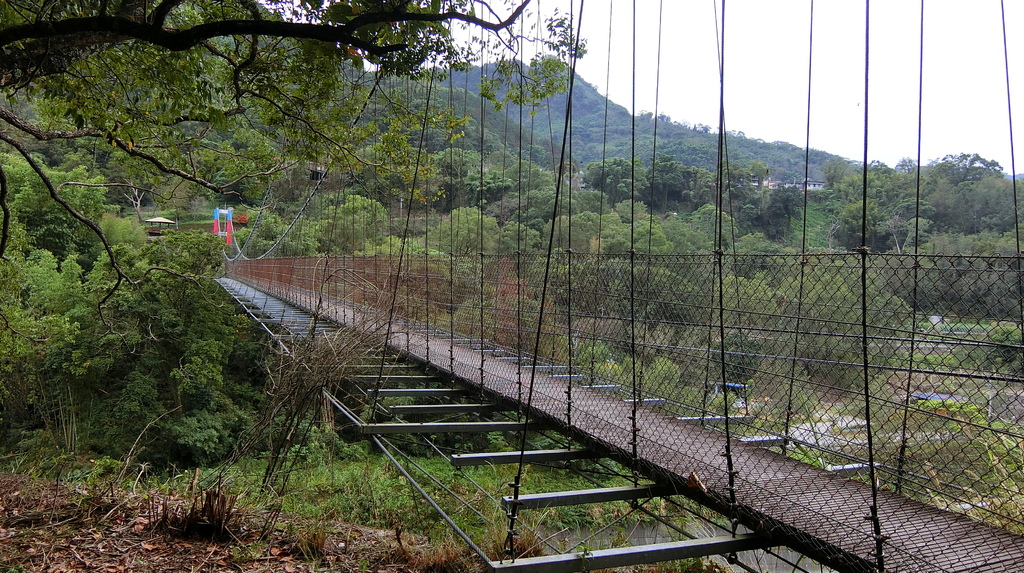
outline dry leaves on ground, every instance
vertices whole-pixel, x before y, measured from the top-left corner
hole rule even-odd
[[[183,537],[166,526],[159,513],[169,508],[187,508],[190,500],[133,494],[108,488],[100,493],[75,485],[30,479],[23,476],[0,474],[0,572],[72,572],[83,571],[152,573],[165,572],[263,572],[360,571],[402,573],[418,571],[415,554],[408,551],[409,539],[399,548],[393,533],[340,523],[330,523],[320,531],[307,535],[297,523],[287,528],[288,518],[247,507],[224,540],[213,541],[195,536]],[[310,548],[310,538],[323,546]]]

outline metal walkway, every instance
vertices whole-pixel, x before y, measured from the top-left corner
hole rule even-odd
[[[877,571],[875,552],[880,541],[886,571],[913,572],[991,572],[1016,570],[1024,565],[1024,538],[885,490],[878,493],[877,513],[884,530],[876,537],[868,512],[873,496],[869,485],[762,448],[753,442],[730,440],[733,476],[732,485],[725,455],[726,439],[721,432],[663,413],[645,403],[636,409],[635,434],[632,421],[634,404],[599,388],[585,388],[551,367],[531,372],[517,361],[485,351],[479,341],[454,338],[406,327],[391,333],[388,345],[497,401],[520,404],[525,386],[532,382],[532,420],[556,427],[595,451],[606,453],[624,465],[634,464],[660,484],[662,495],[683,495],[738,521],[758,536],[742,540],[752,546],[787,546],[837,570],[853,572]],[[319,316],[342,325],[355,325],[381,319],[336,299],[321,297]],[[226,278],[220,282],[241,301],[240,292],[249,292],[252,304],[274,307],[282,302]],[[714,544],[726,541],[716,538],[691,554],[683,547],[673,547],[679,556],[736,552],[736,541],[719,551]],[[296,308],[313,294],[292,286],[275,289]],[[523,570],[553,571],[561,566],[549,561],[517,560]],[[624,564],[628,561],[589,561],[590,556],[565,570]],[[377,434],[408,431],[396,426],[364,427],[364,433]],[[493,570],[505,570],[513,565],[491,562]]]

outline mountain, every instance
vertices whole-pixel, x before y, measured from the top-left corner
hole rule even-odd
[[[677,123],[665,117],[655,118],[651,113],[642,113],[636,117],[635,128],[627,108],[606,99],[594,85],[578,75],[573,89],[571,156],[580,167],[607,158],[619,157],[628,158],[633,153],[649,165],[654,151],[654,132],[657,119],[657,153],[668,155],[686,165],[715,171],[718,154],[718,136],[710,126]],[[534,114],[521,113],[518,106],[506,106],[501,112],[484,109],[485,128],[493,134],[486,139],[501,141],[513,148],[529,148],[530,144],[519,145],[519,117],[523,117],[524,142],[533,142],[534,149],[543,148],[545,159],[559,152],[565,117],[567,93],[562,93],[543,101],[533,108]],[[773,179],[784,181],[803,181],[805,148],[785,142],[768,142],[747,137],[736,132],[727,132],[725,153],[730,165],[745,168],[755,161],[764,162]],[[464,99],[455,98],[457,111],[463,111],[478,121],[480,116],[480,79],[493,76],[493,66],[452,73],[451,84],[466,90],[472,96]],[[845,158],[812,148],[809,154],[810,180],[824,180],[824,163],[831,159],[846,162]]]

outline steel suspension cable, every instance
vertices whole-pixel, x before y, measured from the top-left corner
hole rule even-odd
[[[1008,50],[1008,39],[1006,27],[1005,0],[1000,0],[1000,9],[1002,38],[1007,105],[1007,114],[1008,120],[1012,194],[1014,206],[1014,225],[1016,253],[1015,260],[1017,268],[1018,314],[1019,335],[1021,340],[1024,340],[1024,264],[1024,254],[1021,250],[1020,210],[1018,194],[1013,122],[1010,76],[1010,68]]]
[[[517,413],[521,413],[523,373],[523,352],[524,348],[523,331],[523,277],[522,258],[524,229],[522,219],[523,201],[522,203],[523,189],[522,182],[524,127],[524,100],[520,99],[518,103],[518,138],[517,149],[518,153],[517,170],[517,203],[515,267],[516,287],[516,369]],[[523,57],[522,50],[525,22],[525,18],[520,20],[520,30],[518,40],[520,57]],[[519,91],[522,95],[525,85],[525,74],[521,73],[519,77]],[[529,157],[532,161],[532,145]]]
[[[1007,104],[1007,111],[1009,134],[1009,143],[1011,167],[1011,181],[1014,207],[1015,241],[1018,260],[1021,256],[1021,241],[1020,212],[1018,200],[1017,175],[1015,156],[1015,151],[1010,76],[1010,68],[1008,50],[1008,39],[1006,27],[1005,0],[1000,0],[1000,6],[1002,41]],[[1021,324],[1024,324],[1024,310],[1021,310],[1022,318]],[[1024,304],[1024,297],[1017,298]]]
[[[910,310],[911,325],[916,325],[919,296],[919,275],[921,266],[919,258],[920,236],[921,174],[923,118],[923,83],[925,2],[921,0],[920,7],[919,30],[918,89],[918,109],[915,177],[915,197],[914,248],[912,268],[912,304]],[[904,392],[900,430],[900,444],[897,456],[896,481],[895,490],[897,494],[902,494],[908,441],[908,429],[913,376],[917,343],[917,328],[912,327],[910,341],[906,382]]]
[[[660,67],[662,55],[663,13],[664,4],[663,0],[659,0],[658,8],[656,69],[655,80],[655,100],[654,104],[651,165],[650,176],[650,195],[647,250],[648,256],[653,253],[652,245],[654,229],[655,182],[657,174],[657,162],[660,92],[660,82],[661,78]],[[662,208],[667,209],[667,198]],[[648,278],[650,275],[650,269],[648,264]]]
[[[304,213],[318,191],[324,179],[321,179],[314,185],[303,204],[297,212],[289,225],[282,234],[271,247],[267,249],[264,253],[257,257],[252,258],[261,259],[265,258],[276,250],[290,233]]]
[[[536,114],[531,111],[528,146],[529,146],[529,161],[526,185],[526,202],[524,210],[521,194],[519,198],[519,222],[522,230],[525,234],[527,230],[522,221],[523,212],[529,212],[533,195],[534,175],[534,148],[536,128]],[[525,349],[529,343],[521,338],[524,331],[526,322],[521,302],[517,318],[517,335],[519,339],[519,344],[517,364],[517,393],[519,413],[523,407],[523,370]],[[543,20],[539,2],[538,4],[536,29],[542,29]],[[527,278],[533,266],[534,257],[529,257],[526,268]],[[534,57],[533,61],[540,57],[541,53],[539,46],[534,43]],[[522,294],[521,300],[525,300],[529,293],[527,288],[527,292]],[[548,113],[550,133],[550,108]],[[519,260],[522,265],[522,254]],[[520,81],[524,80],[521,75]]]
[[[534,394],[537,368],[545,314],[554,244],[554,227],[553,223],[550,227],[538,312],[538,323],[535,332],[532,356],[532,366],[530,374],[524,418],[524,422],[528,427]],[[585,0],[580,0],[580,15],[576,23],[577,29],[570,54],[570,71],[566,105],[566,117],[563,127],[558,175],[556,181],[554,203],[552,210],[552,221],[559,203],[563,186],[565,157],[568,141],[569,117],[571,113],[576,75],[576,65],[579,53],[579,37],[582,21],[582,14]],[[525,464],[525,454],[527,446],[527,433],[525,429],[521,433],[520,452],[515,479],[510,485],[513,493],[508,512],[508,529],[505,542],[505,554],[514,559],[514,539],[516,534],[515,525],[518,518],[519,498]]]
[[[722,194],[722,171],[723,143],[720,138],[724,128],[722,97],[720,92],[720,107],[719,136],[716,149],[715,204],[716,211],[714,220],[712,257],[714,257],[715,269],[718,268],[717,253],[720,243],[721,211],[723,207]],[[712,381],[712,367],[715,330],[714,326],[716,311],[713,305],[708,305],[706,360],[708,365],[704,370],[704,385],[702,397],[701,411],[702,423],[705,415],[711,411],[709,396],[712,386],[717,387]],[[712,12],[715,23],[715,47],[721,83],[723,50],[720,39],[721,29],[717,0],[712,3]],[[716,282],[716,277],[712,276],[712,282]]]
[[[430,177],[425,178],[422,204],[424,208],[424,218],[423,269],[425,289],[423,304],[423,320],[426,326],[424,335],[426,343],[425,358],[427,363],[431,363],[431,335],[432,331],[431,322],[434,307],[432,297],[430,278],[432,274],[432,268],[429,244],[430,230]]]
[[[725,143],[725,108],[724,104],[725,88],[726,2],[722,0],[719,39],[719,101],[718,166],[717,171],[719,208],[716,217],[716,247],[714,251],[717,277],[717,316],[720,351],[719,356],[719,379],[723,388],[723,406],[725,439],[724,452],[727,468],[729,518],[733,525],[732,532],[734,536],[737,531],[736,510],[737,502],[735,486],[734,460],[732,450],[732,434],[729,398],[726,384],[727,376],[727,365],[725,348],[726,334],[725,330],[724,267],[724,248],[723,239],[724,229],[723,206],[726,168]]]
[[[429,109],[434,81],[435,71],[432,67],[431,69],[427,86],[425,106],[421,128],[420,139],[415,160],[412,180],[410,184],[404,224],[399,250],[399,256],[394,288],[391,293],[391,298],[384,342],[389,344],[393,328],[397,308],[397,299],[406,247],[408,240],[415,191],[418,181],[421,162],[429,117]],[[375,422],[384,378],[384,371],[387,358],[387,352],[382,352],[378,371],[373,400],[371,419]]]
[[[643,277],[640,284],[649,285],[654,263],[653,250],[654,221],[655,217],[654,208],[655,202],[654,191],[657,168],[658,119],[660,96],[660,66],[661,62],[663,1],[659,0],[657,28],[657,47],[655,81],[655,96],[653,134],[649,187],[649,203],[647,207],[647,242],[645,252],[641,259],[644,263],[643,268]],[[639,353],[633,348],[633,365],[637,390],[633,397],[634,419],[638,416],[640,405],[644,403],[644,391],[648,368],[646,362],[640,359]],[[641,334],[639,347],[647,348],[650,328],[644,328]],[[635,334],[635,305],[631,310],[631,327]],[[631,257],[636,257],[636,249],[631,240]],[[635,216],[631,216],[631,228],[638,226]],[[631,202],[631,209],[635,208],[635,197]],[[636,459],[635,463],[639,462],[639,455],[637,451]],[[635,272],[631,270],[631,275],[635,276]],[[635,265],[635,259],[631,266]],[[639,482],[634,478],[635,483]]]
[[[478,289],[479,295],[478,303],[479,307],[478,317],[479,321],[479,340],[481,347],[485,338],[485,319],[484,315],[485,295],[485,272],[483,238],[483,208],[485,121],[486,112],[485,107],[485,96],[481,88],[479,99],[479,111],[480,115],[479,130],[479,175],[476,206],[477,210],[477,232],[479,275]],[[479,391],[481,402],[484,398],[484,386],[485,356],[484,352],[479,352]],[[483,86],[486,64],[486,56],[482,62],[480,70],[480,82]],[[486,54],[488,42],[484,40],[482,53]]]
[[[871,523],[875,545],[875,554],[876,566],[879,571],[884,571],[883,539],[878,509],[878,481],[874,458],[874,433],[872,423],[872,409],[869,362],[868,309],[868,268],[869,248],[867,244],[868,191],[869,185],[869,128],[870,84],[869,80],[870,62],[870,0],[865,0],[864,98],[863,123],[864,121],[862,179],[861,190],[861,244],[858,248],[860,264],[860,276],[861,348],[863,395],[866,432],[868,472],[871,489],[871,504],[869,508],[869,515],[865,517]]]
[[[800,331],[802,330],[803,308],[805,293],[807,268],[810,262],[807,243],[808,207],[808,184],[810,171],[810,156],[812,93],[814,38],[814,0],[811,0],[809,11],[808,59],[804,162],[804,180],[803,185],[800,260],[795,329],[793,340],[793,357],[798,355],[800,344]],[[786,454],[789,442],[793,412],[794,389],[796,377],[796,360],[791,360],[790,376],[787,392],[782,448],[782,455]]]
[[[599,281],[602,274],[602,265],[603,259],[600,255],[603,251],[603,222],[606,193],[606,175],[608,124],[610,101],[609,95],[610,87],[612,33],[613,29],[614,3],[609,1],[607,43],[605,87],[600,172],[599,186],[601,191],[598,200],[597,238],[596,249],[590,249],[597,255],[594,275]],[[589,321],[591,326],[590,355],[589,374],[592,379],[597,379],[597,367],[596,362],[598,357],[597,348],[598,330],[597,321]]]
[[[246,248],[253,236],[262,217],[264,211],[267,207],[268,200],[271,194],[272,186],[268,184],[267,189],[261,201],[261,205],[257,212],[256,217],[251,226],[249,226],[249,232],[246,237],[241,246],[237,246],[238,252],[234,257],[227,257],[227,260],[232,262],[240,258],[244,260],[248,258],[244,253]]]
[[[417,163],[413,183],[410,187],[403,234],[403,240],[400,248],[400,255],[395,275],[396,283],[396,288],[401,282],[400,278],[404,272],[407,278],[410,274],[410,265],[412,258],[411,252],[408,257],[403,256],[411,245],[408,236],[408,228],[410,227],[415,195],[415,182],[419,169],[419,158],[423,151],[423,145],[429,112],[429,97],[424,108],[424,118],[419,145],[417,149]],[[411,109],[412,100],[415,93],[416,83],[406,76],[404,80],[405,88],[406,106]],[[406,281],[404,285],[405,296],[404,303],[405,315],[411,307],[411,281]],[[406,321],[405,334],[407,352],[409,350],[410,342],[410,330]],[[402,316],[403,321],[408,320],[409,316]],[[431,68],[431,73],[434,73],[434,68]]]
[[[569,185],[569,191],[567,195],[567,215],[565,219],[567,223],[567,237],[565,254],[567,262],[566,268],[567,294],[566,308],[565,312],[567,340],[567,371],[568,375],[565,392],[566,398],[566,427],[573,428],[573,401],[574,359],[575,350],[573,334],[573,264],[572,231],[573,210],[572,206],[573,190],[572,186],[573,176],[573,122],[574,114],[571,107],[567,107],[567,114],[566,118],[567,128],[568,150],[567,154],[570,165],[567,184]],[[573,11],[574,5],[570,2],[569,15],[571,23],[574,16]],[[569,447],[571,447],[572,434],[568,433]],[[555,213],[560,212],[557,203]],[[556,222],[552,219],[552,225]]]
[[[631,429],[631,467],[634,486],[639,484],[638,420],[640,395],[637,372],[636,309],[636,271],[635,267],[636,251],[635,247],[636,157],[636,83],[637,45],[636,0],[632,1],[631,70],[631,104],[630,151],[630,193],[629,254],[629,291],[631,394],[631,411],[630,415]]]

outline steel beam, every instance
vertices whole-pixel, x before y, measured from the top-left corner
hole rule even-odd
[[[406,369],[419,371],[420,367],[412,364],[392,363],[386,363],[382,364],[378,363],[379,364],[369,364],[353,365],[349,368],[356,369],[378,369],[382,368],[389,369]]]
[[[398,415],[423,414],[450,414],[494,411],[501,408],[497,404],[471,403],[465,404],[430,404],[398,405],[388,406],[388,410],[393,414]]]
[[[381,398],[396,397],[453,397],[464,396],[468,393],[463,389],[444,388],[390,388],[375,390],[371,389],[366,392],[369,394],[377,393]]]
[[[639,400],[627,399],[623,400],[624,402],[629,404],[636,403],[643,406],[662,406],[666,403],[666,399],[662,398],[644,398]]]
[[[376,380],[382,378],[390,382],[417,382],[417,383],[429,380],[437,380],[437,376],[425,375],[408,375],[386,373],[380,376],[373,374],[364,374],[351,376],[351,378],[358,380]]]
[[[844,477],[852,477],[861,473],[868,469],[868,465],[863,463],[850,463],[852,464],[836,465],[826,465],[825,470]]]
[[[725,416],[689,416],[677,417],[677,420],[698,424],[719,424],[724,423],[727,418]],[[750,418],[747,416],[731,416],[727,419],[731,422],[746,422]]]
[[[635,487],[630,486],[567,491],[536,494],[521,495],[517,501],[510,496],[503,497],[503,503],[508,506],[514,503],[521,509],[533,509],[615,501],[631,500],[673,495],[676,491],[669,487],[653,485]]]
[[[785,440],[783,437],[768,435],[761,435],[757,436],[752,436],[740,438],[741,442],[757,446],[764,447],[781,446]]]
[[[377,435],[384,434],[449,433],[468,433],[507,432],[540,429],[539,426],[517,422],[434,422],[432,423],[400,423],[366,424],[361,427],[361,433]]]
[[[551,450],[534,450],[523,452],[514,451],[510,452],[492,452],[461,454],[455,454],[451,456],[451,462],[455,467],[489,465],[514,464],[519,462],[521,454],[525,463],[536,463],[582,459],[591,459],[603,457],[593,451],[580,449],[575,450],[561,449]]]
[[[606,569],[732,553],[760,549],[769,547],[773,544],[767,536],[752,534],[734,536],[724,536],[673,542],[609,549],[517,559],[513,561],[495,562],[490,563],[491,570],[495,572],[536,573],[571,573],[601,569]]]

